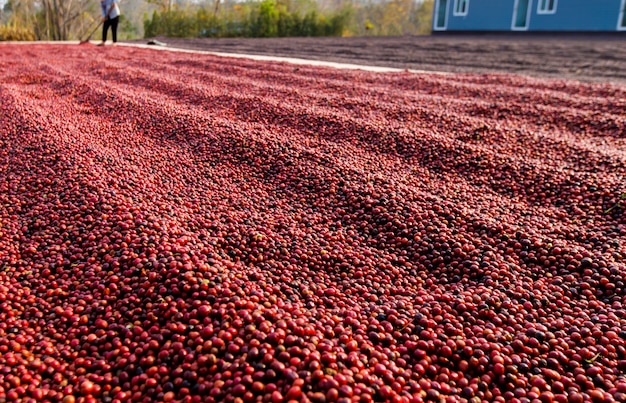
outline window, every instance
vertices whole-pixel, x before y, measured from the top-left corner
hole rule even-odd
[[[436,18],[434,18],[434,30],[440,31],[448,29],[447,28],[448,2],[448,0],[437,0],[435,4],[435,13]]]
[[[512,26],[512,30],[517,31],[523,31],[528,30],[531,13],[531,4],[532,0],[515,0],[513,15]]]
[[[456,16],[463,16],[467,15],[468,11],[469,4],[469,0],[455,0],[454,13],[452,13]]]
[[[558,0],[540,0],[538,1],[537,12],[539,14],[552,14],[556,13],[557,3]]]

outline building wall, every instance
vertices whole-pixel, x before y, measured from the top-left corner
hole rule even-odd
[[[533,0],[533,6],[534,10],[530,20],[530,30],[575,30],[598,31],[615,31],[617,28],[619,14],[621,5],[621,0],[559,0],[557,4],[557,14],[537,14],[537,0]]]
[[[537,9],[539,0],[529,0],[530,6],[530,16],[528,22],[528,31],[616,31],[618,27],[618,21],[620,14],[620,8],[623,4],[622,0],[558,0],[555,14],[539,14]],[[515,0],[470,0],[467,14],[462,16],[454,15],[455,0],[448,0],[447,31],[510,31],[512,27]]]
[[[451,3],[448,10],[447,30],[474,30],[499,31],[510,30],[513,6],[514,0],[493,1],[485,0],[470,0],[467,14],[464,16],[454,16],[454,10],[455,0],[447,0]]]

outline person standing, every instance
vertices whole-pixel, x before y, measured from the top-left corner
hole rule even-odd
[[[111,27],[112,35],[113,45],[115,45],[117,41],[117,29],[119,21],[120,11],[118,3],[119,0],[101,0],[101,6],[103,23],[102,38],[102,42],[97,46],[102,46],[106,43],[108,31]]]

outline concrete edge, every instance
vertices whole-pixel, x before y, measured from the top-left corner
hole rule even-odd
[[[407,72],[418,74],[449,74],[442,72],[434,72],[422,70],[406,69],[389,67],[362,65],[356,64],[334,62],[297,58],[264,55],[244,54],[206,51],[185,49],[163,46],[142,44],[126,43],[119,43],[118,45],[161,50],[167,50],[177,52],[204,54],[225,57],[249,59],[259,61],[283,62],[298,65],[304,65],[324,67],[330,67],[338,69],[343,69],[360,70],[372,72],[388,73]]]
[[[231,53],[217,52],[179,48],[173,47],[135,43],[130,43],[118,42],[116,46],[134,47],[147,49],[197,54],[214,55],[212,56],[246,59],[259,61],[282,62],[297,65],[303,65],[334,68],[339,69],[359,70],[371,72],[384,73],[395,73],[406,72],[416,74],[448,75],[452,73],[437,71],[433,71],[364,65],[324,61],[308,59],[275,56]],[[0,42],[0,45],[4,43],[9,44],[52,44],[79,45],[82,41],[38,41],[32,42],[26,41],[20,42],[5,41],[7,42]],[[91,43],[99,43],[99,41],[88,41]],[[104,45],[109,47],[112,45]]]

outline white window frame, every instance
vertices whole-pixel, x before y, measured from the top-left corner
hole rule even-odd
[[[621,4],[620,11],[618,14],[617,30],[620,31],[626,31],[626,25],[622,25],[622,22],[624,18],[624,14],[626,13],[626,0],[622,0]]]
[[[443,31],[447,30],[448,14],[448,9],[450,5],[451,1],[452,0],[447,0],[445,6],[446,8],[444,16],[444,25],[442,26],[437,26],[439,12],[440,12],[439,8],[441,4],[441,0],[435,0],[435,12],[434,14],[435,18],[433,18],[433,30],[436,31]]]
[[[453,15],[456,16],[466,16],[468,13],[469,6],[470,0],[455,0],[454,2],[454,6]],[[461,8],[464,6],[464,9]]]
[[[529,29],[530,25],[530,20],[532,13],[532,0],[528,0],[528,5],[526,17],[526,25],[523,27],[518,27],[515,25],[517,13],[518,5],[519,7],[519,1],[521,0],[515,0],[514,7],[515,12],[513,13],[513,17],[511,25],[511,30],[514,31],[526,31]]]
[[[558,0],[554,0],[552,9],[549,8],[550,0],[538,0],[537,9],[537,14],[543,15],[550,14],[555,14],[557,10],[558,4]]]

